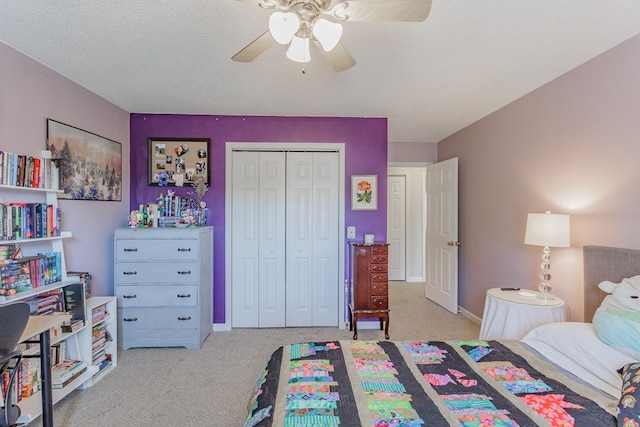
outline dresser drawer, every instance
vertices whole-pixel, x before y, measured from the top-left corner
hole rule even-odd
[[[161,283],[197,283],[199,279],[198,274],[198,266],[196,262],[177,262],[154,263],[116,262],[114,269],[114,279],[117,286],[121,284],[144,283],[154,284]]]
[[[180,240],[152,239],[144,240],[146,239],[131,240],[124,239],[115,241],[115,257],[117,261],[161,261],[194,260],[198,258],[198,241],[189,239]]]
[[[123,350],[139,347],[182,347],[195,349],[200,348],[200,337],[197,329],[177,329],[157,330],[159,329],[150,330],[118,329],[118,347]]]
[[[370,275],[370,280],[372,283],[381,282],[388,282],[388,274],[386,273],[374,273]]]
[[[376,296],[372,296],[370,302],[371,300],[371,308],[376,309],[388,309],[388,298],[386,297]]]
[[[374,296],[381,296],[388,297],[388,283],[386,282],[380,282],[378,283],[372,283],[371,286],[371,295]]]
[[[384,264],[371,264],[370,269],[371,267],[371,272],[382,272],[386,273],[388,270],[388,264],[386,263],[382,263]]]
[[[198,287],[194,285],[186,285],[176,286],[172,285],[162,286],[153,285],[133,286],[121,285],[123,286],[116,286],[116,292],[118,307],[139,307],[162,306],[193,306],[197,305],[198,299]]]
[[[371,247],[373,248],[372,249],[371,253],[374,255],[387,255],[388,253],[388,245],[375,245]]]
[[[373,254],[375,255],[371,255],[371,264],[388,264],[388,255],[377,255]]]
[[[150,308],[131,307],[118,310],[119,323],[119,328],[123,330],[135,330],[146,329],[150,330],[161,329],[197,329],[198,325],[198,312],[196,307],[172,307]]]

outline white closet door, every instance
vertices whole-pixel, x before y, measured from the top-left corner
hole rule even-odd
[[[281,152],[233,152],[233,211],[232,228],[233,238],[232,261],[232,326],[237,327],[285,327],[285,304],[283,296],[285,292],[285,154]]]
[[[339,267],[338,251],[338,170],[339,158],[337,153],[312,153],[290,152],[287,156],[287,203],[286,322],[286,326],[338,326]]]

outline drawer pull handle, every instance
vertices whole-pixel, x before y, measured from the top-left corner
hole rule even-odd
[[[178,271],[178,274],[183,275],[191,274],[191,271]]]
[[[124,318],[123,320],[127,322],[133,322],[138,320],[137,317],[133,317],[135,318]]]
[[[124,252],[137,252],[137,248],[124,248]]]
[[[191,316],[187,316],[189,317],[178,317],[178,320],[184,321],[191,320]]]
[[[135,295],[123,295],[123,298],[128,299],[137,298],[137,295],[133,294]]]
[[[192,296],[189,294],[178,294],[177,297],[180,298],[189,298]]]
[[[190,252],[191,250],[191,248],[178,248],[178,250],[177,248],[178,252]]]
[[[137,275],[137,271],[126,271],[122,273],[125,275]]]

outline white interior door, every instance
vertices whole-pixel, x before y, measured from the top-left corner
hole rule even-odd
[[[338,153],[326,153],[291,152],[287,154],[287,186],[286,269],[286,326],[338,326],[339,273],[338,268],[338,238],[336,233],[338,229]]]
[[[427,167],[427,270],[426,297],[453,313],[458,313],[458,248],[459,244],[458,237],[458,158],[453,158]]]
[[[406,210],[406,175],[388,175],[387,222],[387,240],[390,245],[389,250],[388,266],[389,270],[388,275],[388,279],[394,281],[402,281],[406,280],[406,229],[407,225]]]
[[[233,208],[232,283],[232,323],[234,327],[285,327],[285,213],[285,175],[286,171],[285,156],[284,152],[233,152],[233,167],[232,198]]]

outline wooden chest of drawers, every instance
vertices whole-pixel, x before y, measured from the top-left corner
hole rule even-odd
[[[212,308],[213,266],[213,227],[185,228],[118,229],[115,234],[115,262],[114,269],[115,289],[118,305],[118,337],[121,349],[136,347],[176,347],[199,348],[211,331],[213,319]]]
[[[351,327],[354,331],[354,339],[357,339],[357,323],[358,317],[378,317],[381,323],[381,328],[385,323],[385,335],[388,340],[389,309],[388,292],[388,243],[368,244],[353,243],[351,254],[351,284],[350,321]]]

